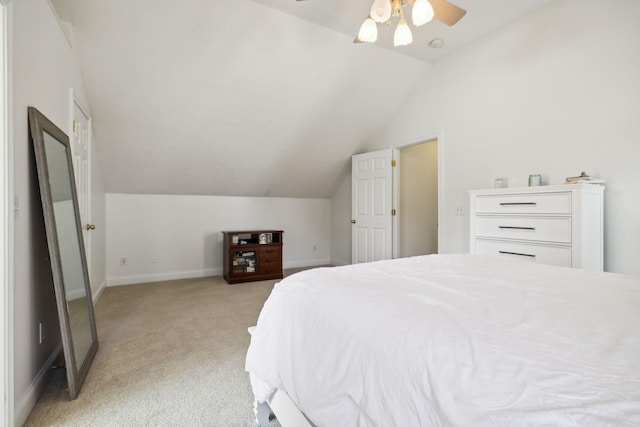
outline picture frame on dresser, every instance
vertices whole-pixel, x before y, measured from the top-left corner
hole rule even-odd
[[[499,188],[470,191],[470,230],[469,251],[473,253],[514,258],[523,260],[595,271],[603,271],[603,246],[604,228],[603,214],[605,186],[585,183],[513,188]]]

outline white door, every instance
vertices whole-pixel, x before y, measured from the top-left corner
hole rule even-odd
[[[375,152],[361,154],[352,156],[352,264],[392,258],[392,150],[388,149]]]
[[[75,177],[75,181],[77,192],[80,217],[88,268],[91,266],[90,257],[90,249],[91,231],[93,226],[90,221],[91,215],[90,209],[91,205],[90,194],[90,167],[91,119],[72,94],[71,98],[72,108],[72,117],[71,148]]]

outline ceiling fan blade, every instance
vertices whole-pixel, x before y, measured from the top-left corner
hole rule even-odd
[[[453,26],[455,24],[466,14],[466,10],[452,4],[445,0],[429,0],[434,10],[434,16],[435,18],[449,26]]]

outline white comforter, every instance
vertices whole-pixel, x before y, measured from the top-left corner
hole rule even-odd
[[[261,313],[249,347],[246,364],[257,401],[267,400],[276,388],[284,389],[314,424],[327,427],[358,426],[406,427],[411,426],[640,426],[640,278],[469,255],[434,255],[341,267],[310,270],[290,276],[275,286]]]

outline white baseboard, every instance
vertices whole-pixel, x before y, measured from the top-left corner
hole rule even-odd
[[[131,276],[116,277],[106,278],[106,287],[117,286],[123,286],[143,283],[156,282],[181,279],[215,276],[219,276],[223,275],[223,268],[213,268],[211,269],[181,271],[162,273],[157,273],[143,274]],[[326,258],[322,259],[315,259],[301,260],[283,263],[283,269],[294,268],[312,267],[330,265],[330,259]],[[94,303],[97,299],[94,295]]]
[[[67,300],[73,300],[81,298],[84,298],[86,294],[83,289],[78,289],[80,290],[76,290],[69,292],[67,292],[66,295]],[[94,305],[101,296],[104,291],[105,287],[105,282],[103,282],[94,293],[94,291],[92,288],[92,300]]]
[[[330,265],[330,259],[326,258],[327,259],[318,259],[302,260],[290,262],[283,262],[283,269],[295,268],[314,267]]]
[[[75,290],[68,292],[65,293],[65,298],[66,296],[67,301],[76,299],[83,298],[87,295],[84,289],[77,289],[79,290]]]
[[[106,283],[107,287],[114,286],[122,286],[143,283],[164,281],[182,279],[215,276],[219,276],[223,274],[222,268],[216,268],[212,269],[184,271],[163,273],[143,274],[139,275],[111,278],[107,278]]]
[[[23,425],[32,411],[47,385],[48,378],[48,374],[52,365],[61,352],[62,350],[62,343],[60,343],[52,353],[40,370],[16,406],[14,421],[15,426],[18,427]]]
[[[92,288],[92,298],[94,307],[102,296],[106,287],[106,281],[103,281],[98,287],[96,291],[94,292]]]

